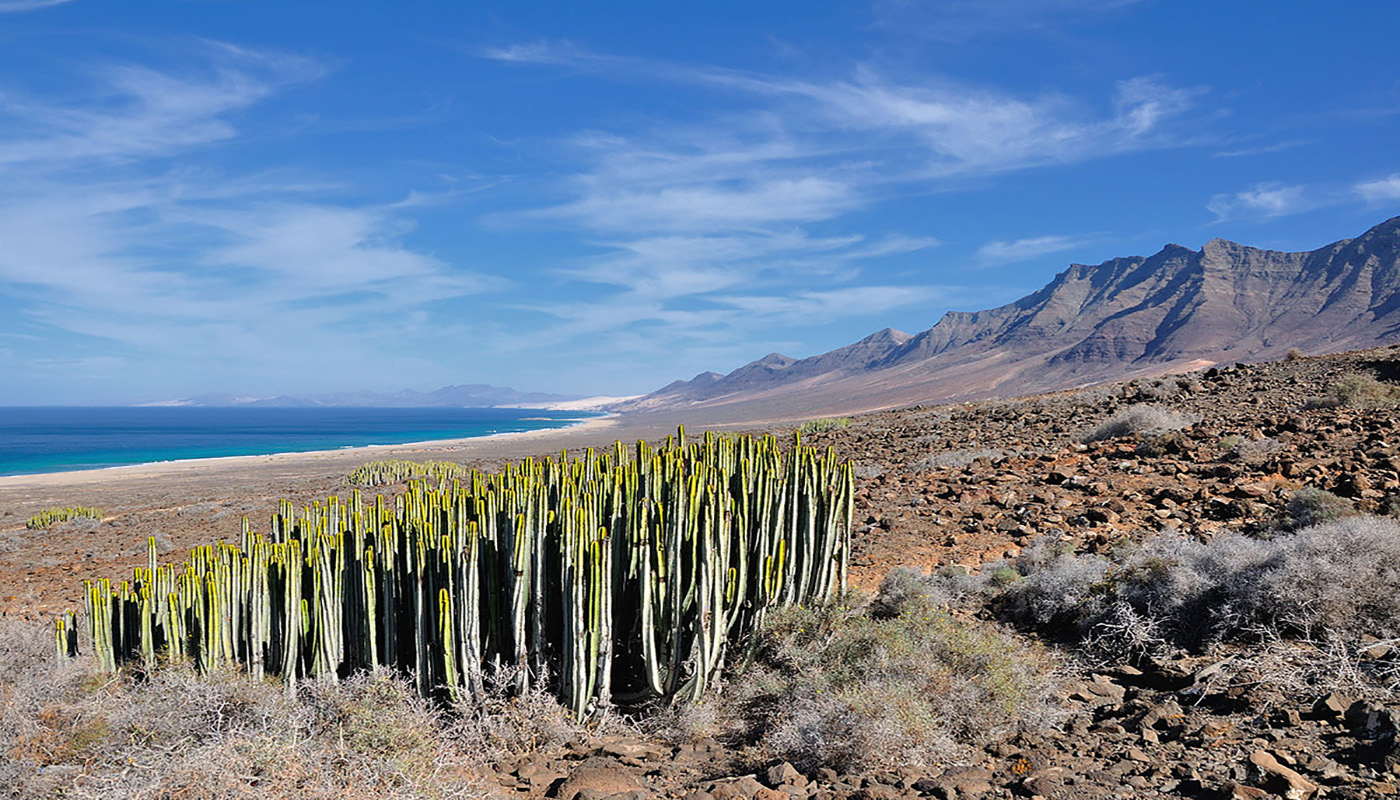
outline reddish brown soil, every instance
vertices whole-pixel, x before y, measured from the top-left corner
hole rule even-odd
[[[1367,371],[1393,381],[1400,373],[1400,347],[1232,368],[1023,399],[882,412],[854,418],[847,427],[807,435],[805,442],[833,446],[860,469],[852,575],[856,585],[872,590],[893,566],[980,565],[1016,554],[1040,534],[1060,534],[1087,552],[1170,528],[1205,539],[1227,530],[1264,531],[1278,523],[1293,492],[1306,485],[1339,494],[1363,512],[1390,513],[1400,506],[1400,417],[1393,409],[1303,408],[1348,372]],[[1342,712],[1317,711],[1314,697],[1251,699],[1245,677],[1225,685],[1215,702],[1183,709],[1189,695],[1199,703],[1217,695],[1196,693],[1201,665],[1187,660],[1144,675],[1138,670],[1086,672],[1071,679],[1064,700],[1074,713],[1059,737],[1001,745],[960,790],[956,774],[860,776],[814,775],[781,787],[787,796],[962,797],[1010,793],[1062,797],[1134,796],[1139,792],[1190,797],[1265,797],[1291,790],[1259,763],[1261,752],[1281,753],[1339,797],[1379,796],[1396,791],[1383,777],[1388,761],[1346,761],[1346,747],[1362,748],[1362,733],[1350,733]],[[146,536],[156,535],[171,560],[195,545],[236,535],[242,516],[262,526],[282,497],[300,504],[345,490],[341,478],[367,455],[355,453],[239,460],[43,478],[0,479],[0,615],[43,618],[77,602],[83,578],[120,576],[143,561]],[[724,773],[728,762],[712,743],[674,750],[633,741],[604,751],[566,753],[500,769],[504,791],[540,796],[550,784],[530,776],[568,772],[585,756],[633,768],[669,797]],[[374,453],[373,457],[446,458],[489,469],[509,459],[639,437],[656,438],[666,431],[620,426],[529,439],[481,441]],[[1201,420],[1177,436],[1129,437],[1083,445],[1079,439],[1117,411],[1136,403],[1155,403]],[[70,523],[43,532],[25,530],[23,521],[44,506],[97,505],[109,513],[102,523]],[[1276,712],[1290,729],[1273,728]]]

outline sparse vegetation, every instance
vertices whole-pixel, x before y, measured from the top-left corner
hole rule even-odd
[[[1386,408],[1395,406],[1400,400],[1400,386],[1379,381],[1374,375],[1358,372],[1350,372],[1341,376],[1326,396],[1309,400],[1304,408],[1319,409],[1344,407],[1363,409]]]
[[[1283,527],[1295,530],[1333,522],[1359,513],[1351,502],[1330,492],[1313,487],[1303,487],[1294,492],[1285,506],[1287,517]]]
[[[1284,362],[1295,362],[1304,358],[1304,354],[1300,349],[1293,347],[1294,348],[1289,348],[1285,355]]]
[[[1049,658],[1044,652],[993,630],[956,621],[919,594],[900,591],[899,596],[883,591],[868,608],[791,608],[774,615],[763,636],[755,662],[733,680],[729,702],[751,709],[748,732],[769,759],[786,760],[803,769],[823,767],[854,771],[935,765],[968,758],[977,748],[1027,729],[1040,729],[1057,716]]]
[[[856,463],[853,467],[853,473],[855,478],[860,479],[871,479],[879,477],[885,474],[885,470],[881,465],[873,463]]]
[[[33,530],[44,530],[56,524],[79,519],[88,519],[100,521],[104,518],[104,510],[94,507],[72,506],[70,507],[56,507],[43,510],[31,517],[26,523],[26,528]]]
[[[805,421],[798,429],[801,434],[808,434],[828,431],[845,428],[850,426],[852,421],[851,418],[841,417],[839,418],[823,418]]]
[[[992,449],[960,449],[929,454],[911,463],[907,469],[914,472],[922,472],[943,469],[959,469],[964,468],[980,460],[995,461],[1005,457],[1003,451]]]
[[[1285,445],[1280,441],[1273,438],[1266,437],[1257,439],[1238,439],[1228,450],[1227,456],[1246,463],[1258,463],[1263,462],[1285,450]]]
[[[1133,436],[1159,435],[1167,432],[1181,430],[1194,424],[1194,420],[1178,413],[1162,407],[1148,404],[1136,404],[1126,408],[1111,417],[1096,429],[1082,437],[1081,441],[1088,443],[1114,438]]]
[[[1017,564],[1025,578],[1008,586],[1001,598],[1003,610],[1014,619],[1039,627],[1069,630],[1086,648],[1115,658],[1182,649],[1203,650],[1218,642],[1294,636],[1315,641],[1329,637],[1400,636],[1400,523],[1386,518],[1357,516],[1259,540],[1230,532],[1204,542],[1172,534],[1160,534],[1112,556],[1059,554],[1052,558],[1028,557]]]
[[[465,472],[462,466],[453,462],[435,461],[415,461],[387,459],[368,462],[347,475],[346,483],[353,486],[371,487],[405,483],[411,480],[425,480],[439,485],[462,477]]]
[[[568,712],[541,692],[483,706],[490,718],[465,709],[452,712],[419,697],[409,681],[384,671],[361,674],[339,684],[306,683],[291,697],[282,686],[227,669],[201,676],[177,665],[149,674],[101,675],[91,660],[56,663],[51,638],[39,625],[0,619],[0,781],[10,797],[190,797],[211,798],[278,797],[333,798],[369,796],[415,798],[474,798],[488,795],[482,769],[492,760],[523,756],[568,740],[587,740],[589,732],[571,722]]]

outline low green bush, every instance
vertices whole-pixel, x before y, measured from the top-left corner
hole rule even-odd
[[[1304,406],[1309,409],[1347,407],[1361,409],[1390,408],[1400,402],[1400,386],[1379,381],[1374,375],[1364,373],[1346,373],[1340,377],[1331,389],[1328,395],[1310,400]]]
[[[1285,506],[1287,517],[1283,527],[1290,529],[1302,529],[1321,524],[1333,522],[1359,513],[1350,501],[1325,490],[1312,487],[1304,487],[1295,491],[1290,497]]]
[[[26,523],[26,528],[33,530],[43,530],[60,523],[78,519],[90,519],[100,521],[104,518],[104,510],[94,507],[72,506],[70,507],[56,507],[43,510],[31,517]]]
[[[425,480],[440,483],[461,477],[464,473],[463,467],[457,463],[438,461],[378,460],[362,465],[347,476],[346,481],[350,485],[371,487],[402,483],[412,480]]]
[[[827,431],[849,427],[852,421],[850,418],[842,417],[838,418],[823,418],[806,421],[798,429],[801,434],[807,434]]]

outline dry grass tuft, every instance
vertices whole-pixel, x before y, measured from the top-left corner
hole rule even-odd
[[[1306,409],[1333,408],[1343,407],[1363,409],[1388,408],[1393,407],[1400,402],[1400,386],[1380,381],[1372,374],[1353,372],[1342,375],[1326,396],[1309,400],[1305,405]]]
[[[900,766],[930,766],[968,760],[977,748],[1025,729],[1040,729],[1056,716],[1049,657],[1041,651],[1000,633],[956,621],[914,592],[900,598],[885,597],[875,605],[882,612],[842,607],[786,610],[773,616],[760,642],[755,661],[736,677],[725,701],[748,726],[746,733],[766,758],[786,760],[804,770],[828,766],[839,770],[863,771]]]
[[[1099,427],[1081,438],[1081,442],[1088,443],[1120,437],[1157,435],[1190,427],[1195,420],[1165,408],[1149,404],[1135,404],[1124,409],[1111,417]]]
[[[1180,648],[1203,651],[1220,642],[1295,639],[1317,642],[1334,638],[1350,641],[1366,636],[1400,638],[1400,521],[1377,517],[1353,516],[1261,539],[1228,533],[1203,542],[1173,534],[1159,534],[1109,559],[1095,555],[1062,554],[1052,559],[1025,560],[1018,565],[1025,577],[1007,587],[1001,597],[1002,610],[1012,619],[1037,627],[1070,630],[1087,649],[1111,658],[1158,655]]]
[[[449,709],[420,698],[408,680],[387,672],[364,674],[337,684],[305,683],[289,698],[283,685],[230,671],[203,677],[174,665],[149,675],[101,676],[84,660],[58,661],[51,634],[44,626],[5,620],[0,621],[0,781],[14,797],[290,797],[471,798],[487,796],[484,774],[491,763],[550,748],[587,735],[547,693],[508,699],[500,692],[482,709]]]

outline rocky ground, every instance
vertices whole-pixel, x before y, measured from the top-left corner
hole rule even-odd
[[[1391,380],[1400,372],[1400,347],[1337,356],[1218,368],[1186,375],[1016,400],[903,410],[856,417],[845,427],[806,435],[805,442],[831,445],[856,462],[864,478],[858,491],[854,571],[860,584],[872,587],[891,566],[982,568],[982,564],[1015,557],[1037,536],[1058,535],[1085,552],[1108,551],[1123,541],[1170,529],[1206,540],[1225,531],[1265,533],[1287,518],[1287,501],[1304,486],[1335,493],[1363,512],[1389,513],[1400,503],[1400,416],[1391,408],[1304,408],[1310,399],[1325,397],[1347,373],[1366,372]],[[1157,796],[1207,798],[1385,797],[1400,793],[1396,698],[1382,687],[1347,696],[1321,681],[1310,691],[1303,674],[1328,656],[1310,644],[1295,644],[1296,652],[1262,660],[1248,649],[1129,665],[1068,662],[1063,700],[1070,713],[1061,730],[994,745],[980,763],[857,775],[822,770],[803,776],[786,763],[749,775],[725,775],[720,742],[662,749],[641,741],[608,743],[602,751],[573,754],[566,760],[532,760],[503,775],[502,786],[524,793],[554,785],[554,796],[567,797],[579,784],[538,779],[601,776],[600,763],[629,772],[653,793],[694,798],[985,798],[1002,796],[1072,798]],[[1079,440],[1116,413],[1134,404],[1153,404],[1200,420],[1176,436],[1130,436],[1083,444]],[[1361,660],[1393,660],[1399,655],[1393,642],[1373,641]]]
[[[972,572],[1015,558],[1038,537],[1052,536],[1083,553],[1105,552],[1166,529],[1207,541],[1228,531],[1264,535],[1290,518],[1289,502],[1307,487],[1335,494],[1352,511],[1393,515],[1400,507],[1400,416],[1391,405],[1369,408],[1307,402],[1327,396],[1347,373],[1369,373],[1389,382],[1400,377],[1400,346],[1348,354],[1239,366],[1023,399],[902,410],[855,417],[847,425],[804,435],[807,443],[828,444],[856,462],[859,476],[853,579],[870,591],[893,566]],[[1066,713],[1057,727],[995,743],[964,763],[874,772],[820,768],[801,773],[789,763],[758,763],[742,742],[610,732],[559,749],[540,751],[497,763],[485,783],[496,796],[579,798],[841,798],[1140,797],[1240,798],[1381,797],[1400,793],[1399,711],[1393,689],[1373,676],[1400,674],[1400,642],[1372,637],[1339,654],[1315,643],[1279,642],[1267,649],[1240,646],[1114,663],[1086,658],[1062,642],[1060,702]],[[1184,416],[1193,423],[1176,431],[1082,440],[1116,414],[1143,403]],[[955,610],[971,625],[1004,626],[991,607]]]

